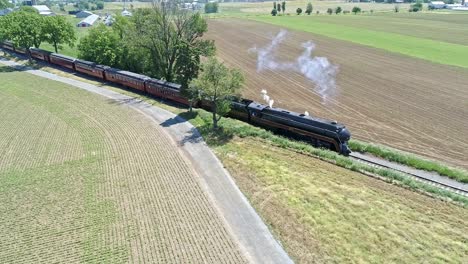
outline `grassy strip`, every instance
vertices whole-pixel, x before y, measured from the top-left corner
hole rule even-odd
[[[464,183],[468,183],[468,172],[460,169],[451,168],[436,162],[423,159],[416,156],[412,154],[406,153],[393,149],[373,144],[365,143],[360,141],[352,140],[349,143],[350,148],[354,151],[365,153],[369,153],[393,162],[395,162],[413,167],[417,169],[436,172],[439,174]]]
[[[439,41],[386,32],[381,32],[354,27],[334,24],[317,22],[313,17],[305,16],[283,16],[279,17],[265,16],[260,16],[256,17],[248,17],[250,19],[296,30],[318,34],[333,38],[352,42],[414,57],[438,63],[468,68],[468,61],[464,58],[468,57],[468,50],[467,46]]]
[[[334,163],[339,166],[358,172],[374,174],[384,178],[387,181],[396,183],[414,190],[421,191],[441,198],[448,199],[459,203],[468,208],[468,198],[413,179],[401,173],[389,169],[372,167],[368,165],[357,162],[349,158],[332,151],[316,148],[306,143],[289,139],[276,135],[269,131],[245,123],[234,119],[226,118],[222,119],[220,123],[222,127],[219,131],[213,132],[211,128],[211,113],[199,109],[192,113],[186,112],[179,112],[179,116],[191,122],[201,133],[208,145],[213,146],[223,144],[235,136],[242,137],[250,137],[263,139],[276,146],[293,150],[318,157],[323,160]]]

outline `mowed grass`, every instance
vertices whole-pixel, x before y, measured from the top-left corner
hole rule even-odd
[[[175,146],[159,126],[139,113],[124,106],[82,90],[5,67],[0,68],[0,263],[202,263],[241,263],[245,261],[209,201],[185,159],[180,155]]]
[[[285,248],[297,263],[345,263],[349,262],[368,263],[465,263],[468,251],[468,227],[465,222],[468,217],[468,209],[459,207],[353,172],[307,156],[272,146],[262,140],[250,138],[234,139],[224,145],[213,147],[243,192],[280,240]]]
[[[346,19],[342,19],[342,23],[334,23],[326,22],[322,19],[317,19],[313,16],[283,16],[279,17],[267,16],[248,17],[251,19],[276,25],[280,27],[322,35],[333,38],[352,42],[397,53],[438,63],[468,68],[468,46],[440,41],[437,41],[426,38],[422,38],[399,34],[368,29],[362,26],[349,26],[346,20],[352,21],[352,15],[346,15]],[[408,22],[409,32],[412,25]]]

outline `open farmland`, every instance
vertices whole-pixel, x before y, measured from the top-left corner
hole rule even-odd
[[[280,27],[257,22],[234,19],[210,19],[209,24],[209,31],[206,37],[216,41],[218,56],[232,66],[242,68],[247,76],[246,88],[243,95],[249,98],[260,100],[260,89],[266,89],[275,101],[275,105],[300,112],[308,111],[313,115],[339,120],[349,127],[355,138],[378,143],[405,150],[431,158],[467,168],[466,157],[468,153],[468,136],[463,132],[468,130],[468,88],[468,69],[438,64],[433,64],[426,61],[309,33],[299,32],[292,32],[282,45],[278,53],[280,60],[293,60],[302,52],[301,43],[312,39],[317,46],[316,55],[328,57],[331,62],[339,66],[337,96],[324,105],[317,94],[313,92],[313,85],[301,75],[291,72],[278,72],[268,71],[256,73],[256,54],[247,51],[254,46],[261,47],[269,43],[273,35],[279,32]]]
[[[140,113],[90,93],[55,82],[12,70],[6,67],[0,67],[0,111],[2,115],[0,122],[0,263],[75,263],[82,262],[105,263],[193,263],[212,262],[239,263],[245,260],[200,186],[197,177],[183,156],[176,150],[176,146],[160,128]]]
[[[260,140],[243,138],[233,140],[226,144],[215,147],[216,152],[249,200],[282,243],[284,247],[297,263],[465,263],[468,252],[468,227],[465,222],[468,217],[468,209],[451,204],[365,176],[307,156],[272,146]]]

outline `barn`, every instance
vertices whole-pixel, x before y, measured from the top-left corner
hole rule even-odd
[[[85,18],[91,15],[93,15],[93,13],[89,11],[87,11],[83,10],[85,11],[81,11],[77,13],[76,14],[76,18]]]
[[[80,21],[77,25],[77,27],[90,27],[94,25],[95,23],[99,18],[99,16],[95,14],[93,14]]]

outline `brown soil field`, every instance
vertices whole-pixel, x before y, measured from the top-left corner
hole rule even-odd
[[[360,45],[303,32],[290,31],[289,37],[282,43],[277,56],[283,60],[293,60],[302,53],[301,43],[311,40],[317,45],[314,55],[327,57],[332,63],[339,66],[337,95],[326,104],[322,103],[319,96],[313,90],[315,86],[301,75],[293,72],[265,71],[260,73],[256,72],[256,54],[248,51],[255,46],[262,47],[271,42],[272,37],[280,31],[279,27],[253,21],[236,19],[210,19],[209,30],[205,38],[215,40],[218,56],[230,66],[241,68],[246,76],[246,86],[242,96],[260,101],[260,91],[265,88],[275,101],[275,106],[301,112],[308,111],[311,115],[338,120],[350,128],[353,138],[385,145],[464,168],[468,168],[466,160],[468,151],[468,70],[460,68],[436,64]]]
[[[0,263],[241,263],[246,261],[200,183],[198,176],[172,139],[153,121],[139,112],[83,90],[21,72],[16,72],[6,67],[0,68]]]

